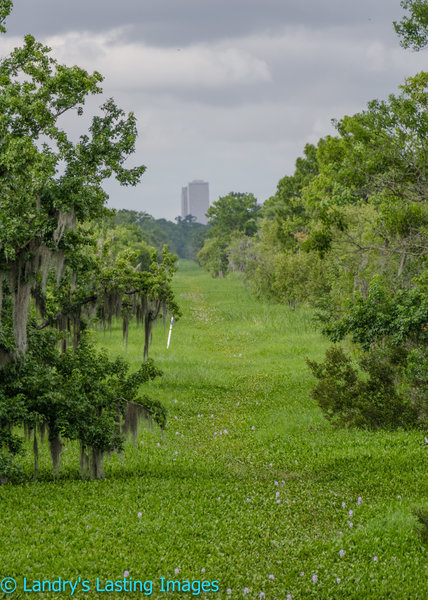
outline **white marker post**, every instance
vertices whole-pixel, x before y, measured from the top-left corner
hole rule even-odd
[[[171,317],[169,332],[168,336],[167,345],[167,350],[169,347],[171,338],[173,323],[173,317]]]

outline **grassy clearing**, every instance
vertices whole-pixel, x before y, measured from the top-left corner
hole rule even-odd
[[[52,482],[45,447],[39,483],[0,486],[1,525],[0,534],[1,576],[17,577],[18,590],[14,598],[64,598],[71,593],[23,593],[22,580],[65,578],[91,580],[91,591],[74,593],[77,598],[144,597],[144,593],[95,591],[96,578],[116,580],[129,570],[128,580],[153,580],[152,599],[196,597],[195,591],[169,593],[160,591],[160,576],[172,580],[219,581],[220,592],[200,593],[200,598],[259,598],[262,591],[266,600],[307,599],[422,600],[428,596],[426,548],[417,533],[412,508],[426,503],[426,456],[419,433],[346,431],[333,431],[307,394],[313,382],[303,357],[321,359],[328,344],[315,331],[309,312],[261,304],[251,298],[238,279],[213,280],[192,263],[182,262],[175,286],[185,316],[174,326],[170,350],[166,351],[167,330],[155,329],[151,354],[165,376],[147,386],[147,392],[167,405],[169,417],[163,443],[159,431],[143,430],[136,448],[128,443],[124,459],[114,456],[106,462],[106,481],[80,482],[77,451],[71,444],[66,448],[60,481]],[[124,352],[119,325],[108,335],[96,334],[100,344],[112,355]],[[143,343],[142,330],[131,330],[127,357],[135,367],[140,363]]]

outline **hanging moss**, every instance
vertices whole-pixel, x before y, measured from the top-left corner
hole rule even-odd
[[[37,479],[38,473],[38,469],[39,455],[38,448],[37,431],[35,427],[33,434],[33,445],[34,465],[34,478]]]
[[[122,428],[122,432],[127,435],[127,434],[131,434],[135,444],[138,436],[138,431],[139,425],[141,421],[146,420],[149,422],[150,426],[152,426],[152,418],[151,414],[146,407],[138,403],[132,402],[128,402],[125,411],[125,415],[124,422]]]
[[[52,461],[54,474],[57,477],[59,473],[60,458],[61,456],[63,445],[61,440],[59,434],[55,434],[53,437],[49,437],[49,444]]]

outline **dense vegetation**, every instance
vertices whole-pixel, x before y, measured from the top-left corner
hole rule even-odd
[[[232,194],[215,202],[209,212],[211,227],[198,257],[201,264],[216,276],[239,270],[257,297],[285,303],[292,307],[302,304],[314,307],[323,332],[334,342],[340,342],[349,337],[354,343],[354,356],[346,356],[342,350],[331,348],[324,364],[308,363],[319,382],[313,392],[326,416],[337,424],[373,427],[426,427],[428,418],[428,350],[428,204],[428,71],[407,78],[396,94],[383,101],[373,100],[363,112],[335,121],[338,136],[322,138],[316,146],[307,144],[303,157],[297,159],[295,173],[280,180],[276,194],[259,207],[251,194]],[[412,13],[396,26],[405,46],[419,49],[427,43],[427,2],[402,2]]]
[[[164,249],[161,255],[152,250],[142,263],[137,261],[142,250],[113,244],[96,223],[105,216],[106,194],[101,184],[114,175],[121,185],[136,185],[145,171],[144,165],[127,169],[124,162],[134,151],[137,130],[134,114],[127,115],[109,98],[101,107],[101,113],[93,117],[88,131],[81,134],[77,141],[63,127],[63,114],[74,113],[77,119],[83,115],[86,97],[101,93],[102,78],[98,72],[90,74],[79,68],[62,66],[51,56],[51,50],[28,35],[22,45],[0,61],[0,381],[0,480],[4,482],[19,475],[15,459],[23,450],[22,436],[16,426],[23,426],[33,438],[34,465],[37,476],[38,445],[47,429],[54,469],[57,473],[63,439],[80,440],[82,473],[98,477],[103,476],[102,461],[105,453],[123,448],[123,430],[142,415],[155,418],[163,428],[165,420],[162,408],[139,396],[140,383],[160,373],[148,362],[130,375],[124,361],[111,361],[86,339],[85,330],[92,321],[110,327],[113,318],[121,317],[126,340],[131,317],[145,324],[145,340],[142,358],[147,356],[152,325],[161,313],[180,314],[169,285],[175,269],[175,258]],[[0,23],[11,10],[11,2],[3,0],[0,4]]]
[[[159,252],[165,244],[169,250],[180,258],[195,259],[197,252],[201,249],[207,226],[196,222],[190,215],[185,218],[176,217],[176,223],[163,219],[155,219],[148,213],[121,209],[104,221],[104,226],[113,231],[114,238],[133,248],[138,244],[155,247]]]

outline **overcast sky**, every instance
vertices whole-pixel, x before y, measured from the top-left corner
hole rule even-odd
[[[30,33],[51,46],[58,61],[100,71],[104,77],[104,97],[113,97],[122,109],[135,111],[138,121],[139,135],[136,153],[129,164],[146,164],[147,170],[140,185],[134,189],[107,183],[111,207],[146,211],[157,218],[163,217],[173,220],[180,212],[181,187],[195,178],[209,181],[211,203],[231,191],[254,193],[260,203],[273,194],[280,177],[293,173],[295,161],[307,142],[316,143],[320,137],[333,132],[330,120],[362,110],[371,98],[385,98],[396,90],[406,77],[428,67],[428,52],[415,53],[401,49],[391,21],[402,18],[400,0],[119,0],[14,0],[14,10],[7,23],[8,33],[0,38],[0,54],[21,43],[23,34]],[[87,107],[95,110],[102,100],[98,97]]]

